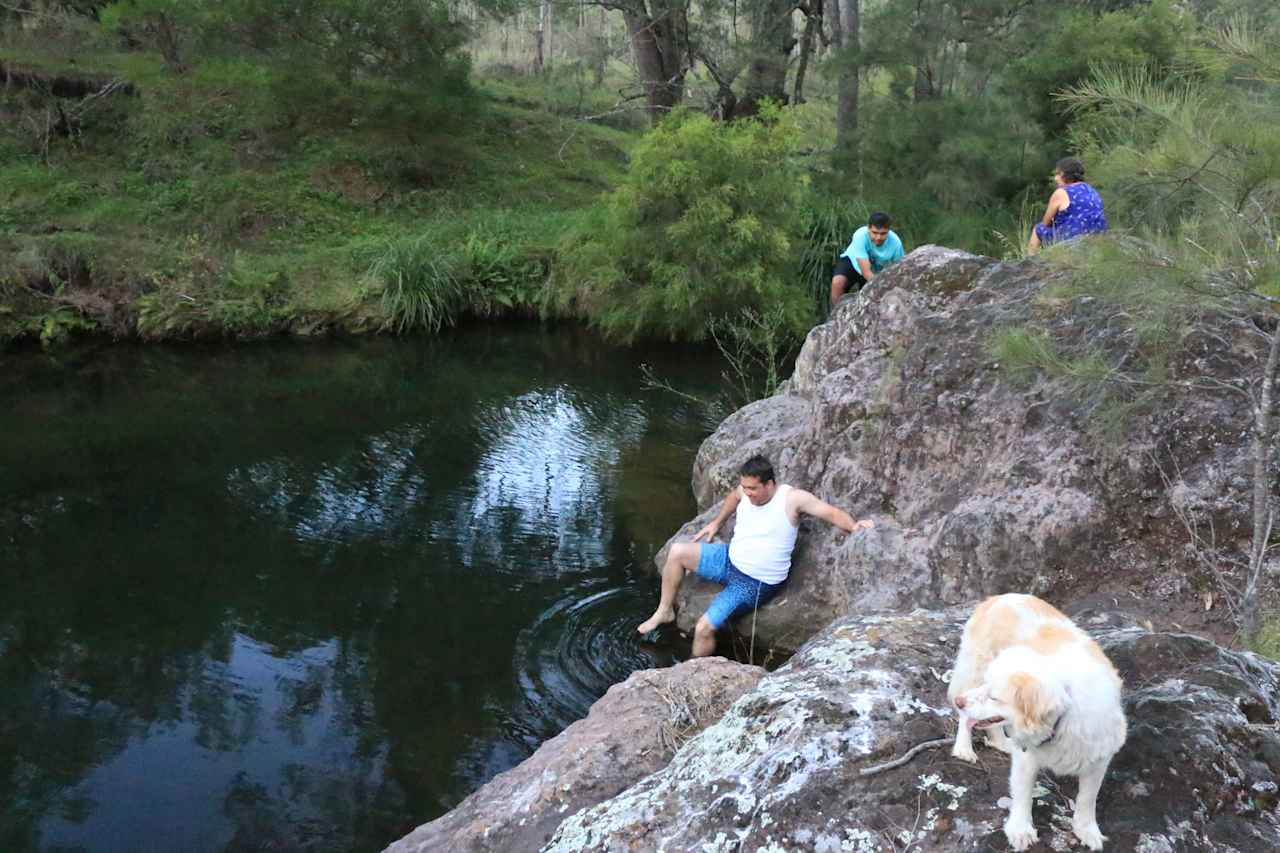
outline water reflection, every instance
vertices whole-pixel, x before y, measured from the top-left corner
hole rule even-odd
[[[700,411],[641,392],[635,356],[568,332],[474,330],[445,340],[203,350],[107,349],[58,357],[8,356],[0,380],[0,565],[0,779],[1,850],[375,850],[521,759],[632,670],[665,662],[670,653],[637,644],[631,626],[651,603],[653,580],[639,569],[691,509],[686,475],[703,428]],[[689,389],[714,381],[715,368],[680,355],[644,354]]]

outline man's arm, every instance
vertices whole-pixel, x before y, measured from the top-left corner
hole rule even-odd
[[[713,520],[698,531],[693,538],[694,542],[709,541],[713,538],[728,517],[735,512],[741,498],[741,490],[735,487],[725,498],[720,511]]]
[[[790,495],[792,506],[796,514],[806,514],[823,520],[834,525],[848,533],[863,529],[871,529],[874,525],[871,520],[856,521],[846,512],[829,504],[806,491],[792,488]]]
[[[860,256],[856,258],[859,269],[864,279],[869,282],[874,278],[875,274],[872,269],[869,258]]]

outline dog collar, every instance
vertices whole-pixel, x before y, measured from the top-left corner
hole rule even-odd
[[[1065,710],[1055,721],[1050,733],[1046,738],[1034,746],[1037,748],[1044,747],[1054,740],[1059,731],[1060,725],[1066,714]]]

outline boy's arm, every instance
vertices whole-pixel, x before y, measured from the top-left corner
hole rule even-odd
[[[872,268],[868,250],[865,244],[866,240],[865,234],[860,235],[856,232],[846,253],[856,264],[865,280],[869,283],[875,274]]]

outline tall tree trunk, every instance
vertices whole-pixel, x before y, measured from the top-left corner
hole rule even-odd
[[[832,0],[832,17],[833,40],[839,50],[846,54],[839,67],[837,82],[837,133],[836,144],[837,150],[844,150],[851,145],[858,126],[860,67],[857,54],[860,48],[860,0]]]
[[[1250,639],[1257,632],[1259,617],[1259,587],[1274,521],[1271,508],[1270,462],[1275,452],[1273,415],[1276,374],[1280,367],[1280,326],[1272,330],[1268,358],[1264,369],[1257,407],[1254,412],[1253,451],[1252,537],[1250,559],[1240,606],[1241,614],[1241,632]]]
[[[550,0],[542,0],[540,7],[539,29],[541,34],[540,54],[545,49],[545,57],[542,68],[549,68],[553,60],[552,17],[552,6]]]
[[[935,83],[933,68],[922,59],[915,69],[915,79],[913,89],[914,100],[918,102],[931,99],[939,93]]]
[[[801,45],[793,92],[792,103],[799,104],[804,102],[803,89],[809,63],[814,50],[818,34],[821,30],[823,13],[823,0],[809,0],[809,6],[805,9],[806,19],[805,29],[801,41]]]
[[[540,27],[532,32],[535,42],[535,53],[532,65],[532,73],[536,75],[542,74],[544,69],[544,32]]]
[[[743,95],[736,107],[735,116],[752,115],[759,111],[759,102],[767,97],[785,104],[787,100],[785,88],[787,69],[790,55],[796,44],[791,17],[796,6],[794,0],[761,0],[754,7],[752,22],[752,58],[748,66]]]
[[[645,93],[651,120],[655,123],[683,100],[684,82],[687,67],[684,60],[688,52],[688,29],[685,8],[678,0],[653,0],[651,14],[640,3],[622,11]]]

